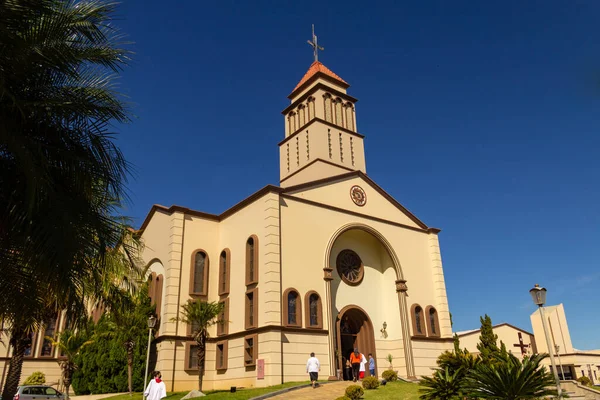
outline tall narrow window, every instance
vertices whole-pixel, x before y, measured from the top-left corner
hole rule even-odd
[[[258,335],[254,334],[255,335],[249,335],[244,338],[244,358],[245,366],[256,366],[256,360],[258,356]]]
[[[326,93],[323,97],[324,97],[324,116],[326,121],[328,122],[332,122],[333,117],[332,116],[332,99],[330,94]]]
[[[313,328],[322,329],[322,308],[320,296],[314,291],[310,291],[305,295],[306,321],[306,328]]]
[[[257,328],[258,324],[258,292],[257,288],[247,291],[245,300],[246,308],[245,329]]]
[[[301,304],[301,299],[299,294],[297,290],[290,288],[285,291],[283,297],[284,314],[283,316],[284,320],[283,322],[284,326],[297,327],[302,327]]]
[[[308,109],[308,121],[312,120],[314,118],[315,114],[315,98],[311,96],[307,99]]]
[[[207,253],[202,250],[196,250],[192,256],[192,261],[190,281],[190,296],[206,296],[208,293],[208,270],[209,266]]]
[[[230,255],[230,249],[225,249],[220,253],[219,264],[219,286],[218,293],[220,296],[228,294],[230,290],[230,262],[231,264]]]
[[[198,366],[199,359],[198,356],[198,345],[188,344],[186,347],[186,356],[185,369],[188,370],[197,370]]]
[[[413,325],[413,334],[416,336],[426,336],[425,325],[425,321],[423,309],[418,304],[414,304],[411,308],[412,319]]]
[[[298,316],[296,311],[298,302],[298,294],[295,292],[290,292],[288,295],[288,300],[287,298],[288,306],[288,325],[298,325]]]
[[[228,298],[220,302],[223,307],[218,317],[217,328],[217,336],[224,335],[228,334],[229,320],[229,300]]]
[[[51,341],[47,338],[54,338],[56,331],[57,323],[58,321],[57,318],[48,322],[45,327],[43,334],[43,338],[41,347],[40,352],[40,357],[52,357],[54,352],[54,347]]]
[[[336,98],[334,102],[335,112],[335,123],[339,126],[343,127],[344,125],[343,118],[342,105],[342,101],[340,98]]]
[[[27,345],[24,352],[24,357],[32,357],[34,356],[35,344],[37,337],[34,333],[29,333],[28,336],[27,341]]]
[[[428,306],[426,309],[425,315],[427,319],[428,336],[433,337],[440,337],[440,329],[437,310],[433,306]]]
[[[228,342],[226,341],[220,341],[222,342],[217,342],[216,347],[216,370],[225,370],[227,369],[228,349]]]
[[[298,112],[299,122],[298,126],[299,128],[305,125],[306,123],[306,107],[302,104],[298,106]]]
[[[258,239],[256,235],[252,235],[247,239],[246,246],[246,286],[258,283]]]

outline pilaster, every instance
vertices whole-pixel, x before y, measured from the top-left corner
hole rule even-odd
[[[172,214],[171,219],[169,241],[169,250],[168,259],[165,265],[165,278],[164,287],[165,297],[164,315],[161,319],[161,332],[165,335],[175,335],[177,323],[171,321],[171,318],[176,317],[178,313],[178,305],[180,298],[180,280],[182,256],[182,248],[184,232],[184,222],[185,214],[178,212]]]
[[[264,280],[259,284],[262,289],[261,298],[261,313],[264,320],[259,322],[265,325],[281,325],[281,309],[280,304],[281,300],[280,251],[281,247],[280,234],[280,227],[279,196],[275,193],[271,193],[264,197],[264,222],[265,230],[263,262],[264,273],[262,275]]]
[[[448,303],[441,257],[441,253],[439,245],[439,241],[437,233],[431,232],[429,235],[429,249],[432,271],[432,276],[434,287],[435,304],[439,319],[441,334],[442,337],[452,337],[452,330]]]

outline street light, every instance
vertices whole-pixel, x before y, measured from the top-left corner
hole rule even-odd
[[[146,388],[148,373],[150,354],[150,348],[152,335],[152,331],[156,324],[157,320],[155,316],[151,315],[148,319],[147,324],[149,329],[148,342],[147,350],[146,365],[144,379],[143,393],[146,389]]]
[[[544,332],[547,344],[548,352],[550,357],[552,368],[556,383],[559,398],[562,398],[562,393],[559,380],[558,373],[554,359],[553,352],[553,347],[551,344],[546,323],[545,314],[543,305],[545,304],[546,300],[546,296],[547,290],[536,283],[534,287],[528,292],[531,294],[533,301],[539,308]]]

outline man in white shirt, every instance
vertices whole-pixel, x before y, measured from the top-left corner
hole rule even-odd
[[[153,379],[149,383],[144,393],[147,400],[161,400],[167,396],[165,383],[161,379],[161,375],[160,371],[156,371],[152,373]]]
[[[306,368],[306,372],[309,373],[310,378],[313,389],[316,387],[318,378],[318,373],[320,370],[320,365],[319,360],[315,357],[315,353],[314,352],[310,354],[310,357],[307,362]]]

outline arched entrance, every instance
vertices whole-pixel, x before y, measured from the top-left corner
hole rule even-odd
[[[348,380],[352,379],[351,374],[346,368],[346,361],[355,347],[368,359],[368,354],[372,354],[376,360],[376,352],[373,325],[368,315],[359,307],[354,305],[350,305],[341,310],[337,316],[336,327],[338,365],[342,366],[344,380]],[[370,376],[369,368],[367,363],[366,367],[365,376]]]

